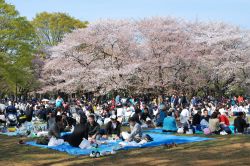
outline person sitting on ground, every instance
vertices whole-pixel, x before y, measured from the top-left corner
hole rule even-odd
[[[167,114],[167,116],[168,117],[164,118],[163,125],[163,132],[177,132],[177,127],[175,118],[172,116],[172,112],[170,110]]]
[[[63,138],[65,142],[68,142],[71,146],[76,147],[78,147],[82,141],[84,139],[82,138],[88,139],[87,126],[84,119],[81,117],[80,119],[74,127],[73,133],[71,134],[65,135],[61,137]]]
[[[189,121],[190,119],[190,115],[191,117],[189,110],[188,111],[188,106],[187,104],[181,112],[180,115],[180,122],[182,126],[183,127],[185,132],[187,131],[190,126],[189,127],[190,123]]]
[[[46,121],[47,112],[45,108],[45,105],[41,105],[43,106],[39,107],[39,109],[37,113],[37,117],[41,120]]]
[[[66,113],[63,113],[62,116],[62,120],[64,128],[64,132],[65,130],[66,132],[71,130],[72,126],[75,126],[76,124],[76,120],[74,118],[70,117],[68,117]],[[86,121],[82,116],[82,120],[85,124],[86,122]]]
[[[152,119],[152,118],[147,107],[146,108],[145,106],[144,111],[141,115],[141,120],[145,122],[147,121],[147,118]]]
[[[8,104],[8,106],[6,108],[6,114],[13,114],[17,115],[17,111],[13,103],[14,102],[9,101]]]
[[[29,122],[33,121],[32,120],[34,110],[32,105],[28,105],[26,111],[25,110],[26,120]],[[47,121],[47,118],[46,119]]]
[[[155,124],[154,123],[151,119],[147,118],[146,120],[146,124],[147,128],[155,128]]]
[[[1,109],[0,111],[0,125],[1,123],[5,124],[6,123],[6,119],[3,111]]]
[[[163,126],[163,121],[166,116],[166,110],[167,110],[165,105],[162,105],[162,108],[160,108],[160,112],[156,115],[156,126],[159,127]]]
[[[127,136],[129,137],[125,139],[127,140],[125,141],[129,142],[133,141],[137,142],[137,143],[141,141],[142,137],[142,132],[141,125],[138,123],[137,122],[135,118],[131,117],[132,118],[129,118],[130,129],[131,133]]]
[[[109,118],[112,120],[107,123],[105,128],[106,132],[107,135],[103,136],[105,137],[115,135],[115,139],[119,139],[120,138],[121,130],[121,124],[118,120],[117,122],[117,118],[116,115],[113,115]]]
[[[229,127],[230,123],[228,117],[226,116],[226,112],[224,112],[226,111],[222,112],[222,115],[219,111],[218,114],[218,116],[220,124],[221,129],[225,131],[227,134],[231,134],[232,132]]]
[[[57,138],[60,138],[60,129],[57,123],[55,114],[54,113],[50,113],[49,116],[47,124],[48,122],[48,130],[49,130],[48,134],[51,138],[53,136]]]
[[[203,117],[202,115],[200,125],[202,130],[209,127],[209,122],[210,116],[208,114],[208,110],[205,109],[203,112]]]
[[[209,129],[211,132],[212,133],[216,134],[220,134],[221,128],[220,129],[220,124],[218,116],[218,112],[213,112],[209,121]]]
[[[201,110],[196,111],[198,112],[193,116],[192,123],[192,125],[195,126],[196,130],[201,130],[200,124],[201,120]]]
[[[201,118],[202,121],[203,119],[207,121],[208,122],[209,122],[210,116],[208,114],[208,110],[205,109],[203,112],[203,116]]]
[[[234,123],[235,129],[235,133],[239,133],[243,134],[245,129],[245,128],[249,127],[249,123],[248,125],[244,118],[244,114],[243,112],[239,112],[238,116],[235,118]]]
[[[88,116],[88,121],[87,125],[88,137],[89,140],[95,142],[95,140],[100,138],[100,133],[99,135],[100,130],[100,126],[95,120],[95,116],[92,114]]]
[[[141,120],[140,122],[142,112],[138,105],[137,104],[134,114],[132,116],[136,121],[137,123],[141,124]]]

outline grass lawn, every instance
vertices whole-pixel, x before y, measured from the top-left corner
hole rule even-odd
[[[250,153],[250,136],[236,135],[238,136],[213,136],[217,140],[195,143],[185,144],[169,149],[164,146],[152,148],[147,148],[124,151],[118,151],[117,154],[100,158],[94,159],[87,156],[75,157],[77,156],[71,156],[65,153],[58,152],[53,150],[45,149],[23,145],[19,145],[17,141],[21,138],[15,137],[11,137],[0,135],[0,166],[17,165],[25,166],[26,165],[66,165],[70,166],[97,165],[155,165],[205,165],[205,166],[212,165],[224,165],[228,166],[233,165],[250,165],[250,161],[249,157]]]

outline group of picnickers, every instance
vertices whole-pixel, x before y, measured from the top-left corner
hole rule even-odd
[[[36,121],[46,123],[46,128],[35,133],[41,137],[37,139],[37,143],[44,144],[48,144],[51,138],[60,139],[74,147],[79,147],[83,140],[88,141],[91,145],[103,140],[122,140],[125,142],[135,142],[141,144],[154,140],[149,134],[143,134],[144,130],[156,128],[161,129],[163,133],[168,132],[180,134],[218,134],[225,135],[234,133],[237,134],[248,134],[249,130],[248,115],[250,107],[249,100],[241,96],[236,97],[216,99],[211,96],[201,98],[195,96],[189,99],[183,94],[180,95],[164,96],[153,98],[133,97],[127,97],[118,95],[114,98],[97,104],[96,100],[87,100],[86,97],[75,99],[70,102],[65,102],[61,96],[58,96],[56,100],[32,100],[28,102],[10,102],[0,104],[0,114],[1,132],[8,132],[23,127],[25,123]],[[68,134],[61,134],[66,131]],[[5,131],[3,129],[5,126]]]

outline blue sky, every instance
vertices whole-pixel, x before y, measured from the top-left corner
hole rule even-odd
[[[135,18],[135,19],[154,16],[170,16],[182,18],[189,20],[216,21],[221,21],[240,26],[240,27],[250,29],[250,0],[7,0],[5,1],[15,5],[20,14],[31,20],[39,12],[45,11],[50,12],[65,12],[79,19],[89,21],[91,22],[100,19],[113,18],[111,19],[131,18]]]

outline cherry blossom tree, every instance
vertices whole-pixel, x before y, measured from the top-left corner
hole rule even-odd
[[[249,68],[250,64],[249,51],[250,37],[248,31],[244,31],[236,27],[219,23],[188,22],[172,18],[153,17],[141,20],[104,20],[91,24],[86,28],[82,29],[78,29],[66,35],[61,43],[50,50],[50,58],[46,60],[42,73],[42,80],[43,86],[40,92],[59,90],[69,93],[75,92],[81,90],[88,92],[97,92],[101,94],[116,90],[125,90],[131,93],[169,93],[172,91],[192,93],[196,93],[202,91],[207,94],[213,92],[218,92],[218,94],[224,94],[234,87],[240,87],[246,89],[249,85]]]

